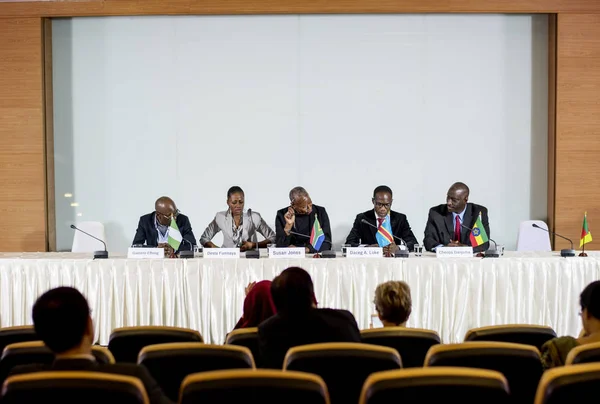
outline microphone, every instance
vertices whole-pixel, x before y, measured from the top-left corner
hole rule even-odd
[[[494,249],[489,248],[489,249],[484,252],[484,256],[487,257],[493,258],[497,258],[501,257],[497,250],[497,243],[492,239],[488,237],[489,241],[492,241],[495,245]],[[465,227],[463,228],[470,230],[472,233],[473,229],[461,223],[461,227]]]
[[[317,254],[319,254],[324,258],[336,258],[336,254],[335,251],[329,250],[325,250],[319,253],[318,251]],[[305,237],[310,239],[310,236],[305,234],[298,233],[296,232],[291,231],[288,233],[293,234],[299,236]]]
[[[245,257],[251,259],[259,259],[260,257],[260,252],[258,246],[257,233],[256,229],[257,227],[253,220],[252,216],[252,212],[249,208],[247,212],[250,222],[252,223],[252,227],[254,234],[255,244],[256,244],[255,248],[251,250],[247,250],[245,253]]]
[[[575,250],[573,248],[573,244],[572,240],[561,235],[544,228],[541,227],[535,223],[532,223],[532,227],[548,232],[550,234],[552,234],[564,239],[570,242],[571,246],[571,249],[562,249],[560,253],[561,257],[573,257],[577,254],[575,254]]]
[[[406,248],[404,249],[400,248],[394,255],[396,257],[403,258],[407,258],[409,257],[409,253],[408,248],[404,240],[403,239],[392,234],[393,237],[401,242],[401,244]],[[371,223],[367,220],[363,218],[361,222],[370,226],[376,229],[378,229],[378,227]]]
[[[182,242],[184,241],[188,243],[190,246],[190,250],[180,250],[179,254],[179,258],[186,259],[190,258],[194,258],[194,254],[193,247],[192,243],[188,240],[184,238],[182,238]]]
[[[94,251],[94,259],[107,259],[108,257],[108,253],[106,245],[104,241],[82,230],[78,228],[74,225],[69,226],[73,229],[83,233],[92,238],[101,242],[104,246],[104,251]]]

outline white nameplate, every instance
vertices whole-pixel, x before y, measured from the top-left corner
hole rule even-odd
[[[127,257],[130,259],[159,259],[164,258],[164,248],[128,248],[128,253]]]
[[[240,248],[203,248],[203,258],[240,258]]]
[[[305,251],[306,251],[304,247],[277,247],[275,248],[270,248],[268,252],[269,252],[269,258],[305,258]]]
[[[379,258],[383,257],[383,249],[380,247],[348,247],[346,250],[346,258]]]
[[[473,258],[473,247],[467,246],[462,247],[440,247],[436,248],[436,254],[437,258]]]

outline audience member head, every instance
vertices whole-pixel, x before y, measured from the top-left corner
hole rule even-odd
[[[461,182],[455,182],[449,189],[447,195],[447,206],[449,212],[457,213],[461,213],[464,209],[468,201],[469,193],[469,189],[467,185]]]
[[[232,186],[227,193],[227,204],[230,210],[231,214],[235,216],[239,216],[243,213],[244,203],[244,192],[241,187],[237,186]]]
[[[385,327],[392,326],[404,326],[410,316],[412,308],[412,302],[410,288],[407,283],[400,281],[389,281],[378,285],[375,291],[374,303],[379,317]]]
[[[48,291],[39,297],[32,308],[32,316],[36,333],[49,349],[58,354],[75,354],[90,353],[94,334],[88,303],[84,296],[76,289],[69,287],[59,287]]]
[[[378,217],[382,218],[386,217],[389,213],[391,209],[393,199],[392,198],[392,191],[389,187],[384,185],[379,185],[381,186],[376,187],[373,193],[372,201],[374,205],[374,209]]]
[[[309,215],[312,211],[312,201],[307,191],[302,187],[298,186],[289,191],[289,195],[291,207],[292,207],[297,215]]]
[[[285,270],[273,280],[271,287],[271,292],[274,303],[278,313],[287,314],[298,314],[306,312],[316,307],[316,302],[312,280],[309,274],[304,269],[297,267],[290,267]]]
[[[156,200],[155,205],[156,218],[160,224],[165,225],[169,225],[171,222],[171,218],[176,217],[178,212],[177,208],[174,202],[170,197],[162,196]]]
[[[272,282],[267,280],[256,283],[248,293],[244,301],[243,312],[243,317],[241,323],[235,328],[243,328],[256,327],[261,323],[274,315],[277,311],[271,295],[271,288]]]
[[[600,281],[594,281],[587,286],[582,292],[580,296],[581,315],[583,327],[587,335],[598,333],[600,333]]]

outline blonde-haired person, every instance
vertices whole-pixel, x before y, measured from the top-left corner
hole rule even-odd
[[[410,288],[408,284],[402,281],[390,281],[377,285],[375,292],[374,303],[378,316],[384,327],[405,326],[408,320],[412,310],[412,302]]]

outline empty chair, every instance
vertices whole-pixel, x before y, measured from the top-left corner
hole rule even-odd
[[[399,352],[402,362],[403,368],[418,367],[422,367],[428,350],[434,345],[440,344],[440,337],[435,331],[422,329],[399,327],[385,327],[387,328],[366,329],[361,331],[362,342],[376,345],[389,347],[395,349]]]
[[[291,404],[329,404],[329,398],[327,388],[322,378],[316,375],[299,372],[258,369],[256,370],[226,370],[206,372],[188,376],[182,384],[180,395],[181,399],[180,404],[212,403],[232,403]]]
[[[175,342],[204,342],[199,331],[183,328],[160,326],[139,326],[137,327],[126,327],[114,329],[110,336],[108,348],[113,355],[116,362],[121,362],[136,363],[138,358],[139,353],[143,347],[150,345]]]
[[[535,346],[539,351],[544,343],[556,337],[556,333],[551,327],[535,325],[522,325],[516,324],[514,325],[501,325],[484,327],[471,329],[466,333],[465,342],[470,341],[489,341],[506,342],[530,345]]]
[[[535,400],[535,404],[568,404],[590,402],[598,398],[600,382],[600,363],[591,363],[574,366],[569,366],[554,368],[546,371],[540,381]]]
[[[6,379],[14,367],[22,365],[39,364],[50,364],[54,361],[55,355],[42,341],[31,341],[11,344],[5,348],[0,361],[0,383]],[[109,364],[114,363],[114,359],[111,353],[106,348],[99,346],[92,346],[92,353],[98,363]]]
[[[257,366],[259,365],[259,357],[258,334],[258,329],[255,327],[251,328],[244,328],[236,329],[230,332],[227,336],[226,340],[226,344],[229,345],[243,346],[249,349],[252,353],[254,359]]]
[[[600,342],[596,343],[592,343],[588,344],[580,345],[572,349],[569,352],[566,359],[566,365],[571,365],[589,363],[600,362]]]
[[[380,371],[398,369],[402,368],[402,361],[397,351],[391,348],[359,343],[321,343],[294,347],[287,352],[284,362],[284,370],[301,371],[316,374],[322,377],[327,385],[332,403],[356,403],[359,398],[362,385],[370,374]]]
[[[17,326],[11,327],[0,328],[0,355],[4,350],[7,345],[20,342],[35,341],[40,339],[36,334],[33,326]]]
[[[3,390],[4,394],[2,400],[2,404],[41,403],[75,403],[98,404],[112,402],[122,404],[149,404],[148,397],[144,386],[140,380],[135,377],[105,373],[89,372],[57,371],[53,372],[39,372],[12,376],[8,378]]]
[[[548,226],[544,221],[536,220],[528,220],[520,223],[517,241],[517,251],[552,251],[549,233],[540,229],[533,227],[533,223],[548,231]]]
[[[496,404],[509,403],[509,393],[507,381],[501,373],[489,370],[447,367],[440,367],[436,368],[424,368],[388,371],[375,373],[368,377],[363,387],[359,404],[389,404],[393,403],[412,404],[459,402],[463,404]]]
[[[89,253],[97,251],[104,251],[105,249],[104,244],[97,240],[84,234],[79,231],[74,231],[74,237],[71,251],[75,253]],[[76,224],[78,228],[106,242],[105,231],[104,225],[100,222],[87,221],[89,222],[81,222]]]
[[[249,348],[230,345],[210,345],[197,343],[170,343],[146,346],[140,353],[138,363],[146,367],[152,376],[171,400],[178,401],[180,387],[186,376],[195,373],[214,370],[256,368]]]
[[[498,342],[467,342],[460,344],[436,345],[431,348],[425,360],[425,366],[464,367],[487,369],[501,372],[507,379],[511,396],[511,402],[520,403],[531,403],[535,396],[536,389],[542,374],[542,368],[540,354],[536,347],[528,345]]]

